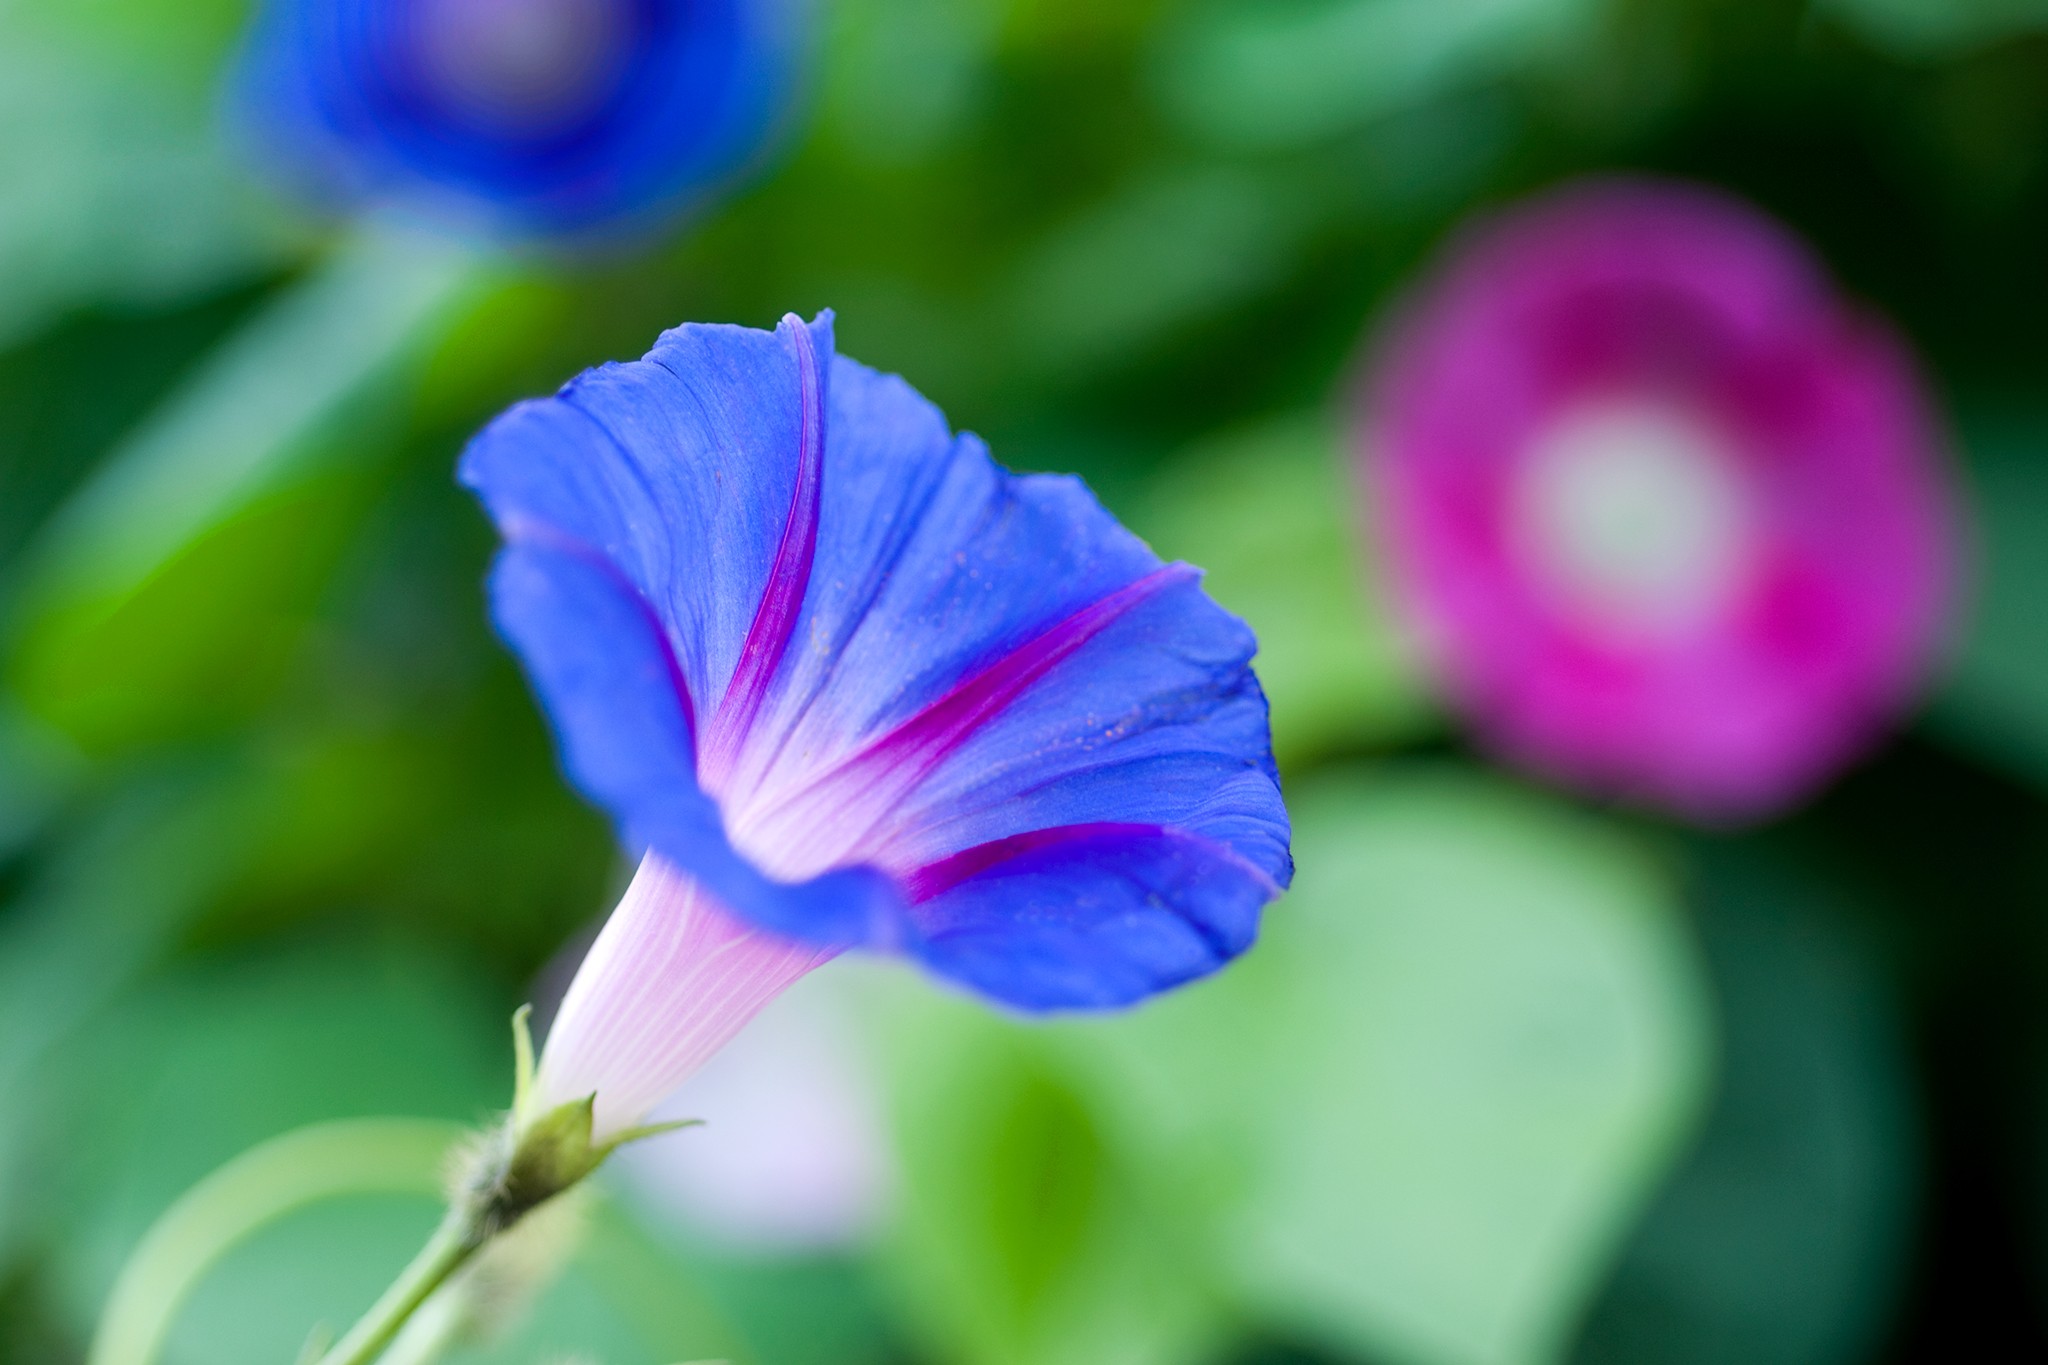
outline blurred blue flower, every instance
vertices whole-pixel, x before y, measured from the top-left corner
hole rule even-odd
[[[266,0],[244,49],[233,92],[233,121],[263,162],[308,197],[335,204],[397,200],[490,233],[519,237],[616,235],[689,208],[758,157],[788,104],[799,56],[802,0]]]
[[[829,315],[767,331],[692,325],[667,333],[643,361],[588,371],[552,398],[516,406],[475,439],[461,468],[508,540],[491,579],[495,621],[522,659],[554,722],[570,776],[649,856],[571,989],[542,1060],[541,1088],[549,1102],[597,1093],[601,1129],[630,1125],[783,987],[845,946],[891,950],[998,1002],[1031,1011],[1119,1006],[1213,971],[1252,943],[1262,908],[1291,877],[1288,836],[1248,628],[1207,599],[1188,565],[1164,565],[1070,477],[1011,476],[903,381],[835,356]]]

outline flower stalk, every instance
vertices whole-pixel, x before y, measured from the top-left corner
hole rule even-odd
[[[530,1005],[514,1013],[515,1084],[513,1106],[502,1122],[459,1151],[451,1175],[448,1211],[419,1253],[360,1320],[316,1360],[316,1365],[368,1365],[379,1357],[419,1309],[483,1249],[534,1210],[583,1181],[623,1144],[697,1123],[689,1120],[631,1127],[600,1141],[593,1139],[594,1095],[536,1111],[534,1051],[529,1027]]]
[[[367,1365],[378,1357],[410,1318],[449,1278],[478,1252],[488,1239],[459,1206],[451,1208],[421,1251],[364,1316],[318,1360],[318,1365]]]

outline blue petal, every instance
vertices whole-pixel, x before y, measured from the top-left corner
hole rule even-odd
[[[1269,751],[1267,705],[1248,664],[1256,645],[1249,629],[1208,600],[1191,575],[1166,584],[978,732],[927,777],[895,817],[904,837],[925,860],[1043,826],[1138,819],[1187,831],[1227,846],[1281,886],[1289,880],[1288,828]]]
[[[540,538],[513,544],[500,554],[491,582],[494,619],[521,656],[559,736],[565,769],[575,786],[619,819],[626,842],[638,849],[654,848],[689,870],[726,904],[743,907],[754,921],[793,936],[838,944],[865,941],[901,914],[900,892],[887,879],[867,869],[847,869],[795,884],[773,881],[734,851],[725,836],[717,806],[694,782],[692,711],[660,622],[610,563],[577,545]]]
[[[1252,943],[1262,907],[1280,890],[1269,877],[1217,843],[1154,826],[1104,822],[1049,830],[968,850],[954,859],[976,869],[955,881],[946,862],[911,880],[920,932],[908,950],[931,970],[1021,1009],[1040,1010],[1118,1007],[1214,971]]]
[[[645,362],[592,371],[551,400],[514,409],[474,442],[462,468],[514,545],[497,577],[497,621],[526,660],[561,735],[572,777],[635,837],[703,876],[734,910],[784,934],[900,949],[979,991],[1028,1009],[1119,1004],[1210,970],[1251,942],[1259,909],[1288,880],[1287,825],[1267,744],[1265,703],[1250,672],[1251,633],[1202,595],[1193,571],[1163,565],[1071,479],[1009,476],[905,384],[832,355],[828,322],[801,336],[693,326],[666,335]],[[823,454],[806,450],[806,395],[825,401]],[[830,383],[805,384],[808,352],[828,360]],[[606,666],[551,663],[609,651],[619,656]],[[846,864],[871,864],[889,875],[847,878]]]
[[[735,327],[690,327],[668,335],[647,360],[589,370],[551,399],[520,404],[488,427],[466,450],[459,477],[478,494],[510,541],[540,532],[587,548],[610,563],[667,628],[691,703],[705,721],[715,714],[738,663],[775,559],[795,487],[803,424],[798,361],[775,334]],[[831,355],[829,316],[810,326],[815,350]]]
[[[397,198],[437,206],[510,234],[556,235],[628,230],[686,207],[757,157],[789,100],[798,58],[796,8],[776,0],[611,0],[605,11],[616,30],[613,59],[593,65],[589,90],[552,116],[509,120],[483,115],[427,49],[420,0],[268,0],[254,24],[237,70],[233,103],[238,131],[281,177],[321,199]],[[561,20],[590,30],[588,8],[564,2]],[[490,10],[479,3],[476,22],[489,22]]]

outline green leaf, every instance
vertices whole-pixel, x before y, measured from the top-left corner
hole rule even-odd
[[[313,613],[368,504],[365,480],[337,475],[299,483],[242,509],[210,529],[126,594],[33,607],[8,661],[8,679],[23,708],[96,759],[172,740],[222,732],[244,721],[277,693],[298,660]]]
[[[1699,1107],[1709,1046],[1702,982],[1671,883],[1660,864],[1616,830],[1546,799],[1454,771],[1326,779],[1296,795],[1298,886],[1270,912],[1261,945],[1217,977],[1126,1015],[1029,1029],[982,1015],[965,1002],[903,991],[888,1035],[907,1188],[894,1260],[910,1311],[944,1355],[973,1362],[1184,1359],[1247,1311],[1284,1329],[1382,1360],[1430,1365],[1516,1365],[1554,1360]]]
[[[77,44],[88,51],[97,64],[127,73],[144,75],[171,88],[210,100],[215,97],[226,63],[253,10],[253,0],[0,0],[0,8],[39,34]]]
[[[59,1099],[41,1159],[45,1199],[64,1216],[49,1225],[58,1238],[44,1258],[55,1300],[81,1333],[93,1321],[119,1267],[157,1215],[193,1184],[259,1141],[316,1120],[394,1114],[473,1121],[506,1100],[508,1061],[499,1011],[466,973],[411,953],[333,946],[280,955],[239,955],[184,967],[110,1013],[37,1079]],[[166,1360],[291,1359],[314,1321],[343,1322],[361,1310],[415,1250],[436,1217],[431,1200],[366,1201],[313,1209],[280,1225],[226,1260],[172,1333]],[[238,1266],[255,1278],[231,1292]]]
[[[938,1358],[974,1365],[1028,1365],[1113,1360],[1122,1365],[1162,1365],[1200,1357],[1219,1334],[1220,1314],[1198,1271],[1176,1244],[1174,1219],[1100,1127],[1099,1111],[1045,1035],[987,1013],[984,1008],[906,981],[886,998],[903,1182],[899,1220],[883,1256],[907,1322]]]
[[[1305,246],[1322,205],[1296,187],[1235,167],[1190,165],[1154,168],[1058,225],[1019,262],[1010,292],[1014,340],[1030,365],[1057,376],[1092,375],[1186,327],[1246,302],[1279,283]]]
[[[119,1264],[163,1207],[253,1144],[311,1121],[378,1113],[423,1114],[476,1123],[507,1098],[511,1050],[474,980],[445,964],[409,953],[348,947],[189,966],[128,1003],[67,1054],[64,1072],[76,1080],[45,1168],[55,1176],[56,1245],[46,1259],[58,1299],[81,1334],[92,1321]],[[399,1145],[381,1196],[323,1200],[273,1220],[218,1260],[175,1321],[163,1358],[168,1364],[249,1365],[291,1358],[316,1323],[345,1327],[404,1265],[437,1219],[447,1125],[413,1124],[445,1141]],[[510,1363],[591,1353],[613,1365],[669,1365],[679,1359],[753,1359],[736,1332],[698,1287],[691,1268],[621,1212],[600,1203],[585,1217],[577,1255],[532,1304],[484,1302],[482,1315],[496,1328],[465,1357]],[[289,1189],[314,1189],[324,1172],[300,1170]],[[366,1154],[351,1147],[329,1157],[359,1167]],[[306,1160],[327,1160],[315,1145],[297,1153]],[[354,1188],[378,1187],[358,1170]]]
[[[1181,125],[1219,144],[1271,149],[1309,142],[1346,130],[1376,116],[1417,105],[1437,93],[1482,81],[1583,41],[1604,7],[1599,0],[1478,0],[1452,5],[1436,0],[1316,0],[1286,5],[1259,4],[1254,0],[1212,0],[1163,28],[1155,65],[1155,84],[1163,104]]]
[[[295,660],[305,621],[364,508],[364,471],[381,452],[407,374],[477,292],[479,263],[455,246],[371,232],[255,316],[145,421],[51,519],[25,561],[9,675],[27,707],[90,750],[107,753],[234,722],[267,698]]]
[[[11,596],[14,560],[51,510],[87,477],[112,446],[147,414],[260,298],[260,290],[244,287],[164,310],[83,313],[0,355],[0,595]]]
[[[443,1163],[465,1136],[457,1125],[405,1119],[356,1119],[298,1128],[246,1151],[190,1188],[159,1218],[125,1264],[96,1328],[89,1358],[91,1365],[151,1365],[188,1297],[222,1258],[270,1224],[323,1199],[364,1193],[438,1196]]]
[[[1903,1022],[1869,940],[1870,905],[1847,902],[1811,872],[1740,842],[1708,849],[1695,899],[1724,1027],[1720,1084],[1696,1145],[1651,1208],[1594,1311],[1573,1360],[1579,1365],[1841,1365],[1875,1358],[1899,1294],[1910,1250],[1919,1157]]]
[[[585,1211],[580,1242],[554,1282],[530,1306],[510,1312],[499,1330],[454,1358],[472,1365],[530,1365],[537,1360],[596,1360],[608,1365],[674,1365],[677,1361],[722,1360],[737,1365],[754,1365],[761,1357],[714,1301],[696,1268],[643,1227],[631,1213],[608,1195],[599,1195]]]
[[[2039,590],[2048,580],[2048,414],[2018,406],[1991,406],[1965,410],[1962,427],[1974,488],[1974,521],[1979,540],[1975,594],[1945,687],[1934,701],[1928,721],[1938,734],[1995,766],[2039,782],[2048,782],[2048,597]]]
[[[132,986],[194,922],[246,853],[251,809],[247,792],[229,771],[204,770],[143,779],[82,817],[76,830],[49,851],[0,924],[0,1089],[15,1095],[39,1094],[52,1084],[64,1095],[79,1076],[52,1063],[55,1051]],[[50,1103],[0,1106],[0,1245],[11,1251],[24,1231],[43,1173],[31,1158],[31,1148],[62,1108],[52,1096]]]
[[[1506,1365],[1553,1360],[1696,1111],[1707,1067],[1708,1029],[1697,967],[1669,882],[1658,863],[1614,829],[1534,795],[1452,772],[1326,779],[1294,796],[1298,880],[1246,962],[1195,988],[1075,1040],[1106,1056],[1100,1093],[1117,1108],[1116,1129],[1139,1134],[1155,1179],[1208,1209],[1210,1253],[1242,1299],[1278,1325],[1389,1361],[1434,1365]]]
[[[1850,26],[1880,48],[1898,56],[1925,60],[1953,57],[2002,39],[2048,30],[2048,0],[1820,0],[1816,7]]]
[[[960,139],[989,93],[992,59],[1008,5],[1004,0],[851,0],[833,7],[834,29],[825,76],[824,119],[838,149],[852,160],[884,166],[919,163]]]
[[[1255,669],[1271,704],[1276,753],[1283,765],[1350,746],[1408,737],[1429,724],[1430,714],[1423,683],[1377,589],[1360,541],[1360,511],[1335,422],[1319,414],[1299,414],[1214,439],[1173,462],[1142,502],[1133,524],[1164,557],[1186,559],[1207,570],[1203,585],[1222,605],[1245,618],[1260,638]]]
[[[157,1254],[147,1276],[123,1278],[127,1309],[155,1308],[154,1316],[127,1312],[120,1331],[96,1338],[94,1359],[106,1365],[130,1365],[161,1345],[149,1329],[177,1325],[184,1342],[204,1342],[205,1359],[227,1362],[275,1360],[274,1342],[307,1331],[309,1304],[364,1304],[404,1262],[413,1232],[432,1222],[449,1148],[462,1131],[454,1125],[407,1119],[365,1119],[314,1125],[283,1135],[245,1153],[198,1185],[151,1234]],[[615,1206],[584,1189],[568,1204],[553,1204],[491,1247],[418,1316],[443,1322],[466,1360],[502,1362],[593,1356],[618,1365],[660,1365],[709,1353],[737,1362],[755,1359],[695,1284],[689,1270]]]
[[[698,1249],[684,1255],[691,1273],[747,1342],[746,1358],[758,1365],[894,1365],[902,1359],[897,1323],[886,1314],[871,1265],[839,1256],[796,1259],[742,1257]],[[666,1285],[649,1284],[649,1298],[667,1302],[672,1298]],[[738,1354],[704,1349],[702,1355]]]
[[[369,230],[347,244],[319,269],[282,294],[231,338],[116,451],[52,521],[40,550],[42,578],[29,595],[95,601],[131,592],[198,538],[318,456],[333,454],[339,431],[363,422],[365,401],[373,408],[390,403],[397,382],[475,295],[483,263],[454,242],[422,235]]]
[[[315,1203],[275,1220],[221,1258],[186,1302],[158,1358],[159,1365],[263,1365],[297,1359],[309,1334],[320,1327],[338,1335],[384,1288],[415,1253],[437,1221],[438,1205],[431,1193],[364,1195]]]
[[[0,700],[0,861],[6,860],[31,839],[76,780],[83,765],[74,750],[49,729]]]
[[[275,265],[285,256],[286,236],[219,139],[218,109],[212,81],[164,69],[156,59],[167,44],[122,44],[131,60],[111,60],[108,48],[72,17],[16,4],[0,7],[0,179],[8,188],[0,215],[0,345],[24,335],[58,314],[86,303],[160,304],[201,292]]]

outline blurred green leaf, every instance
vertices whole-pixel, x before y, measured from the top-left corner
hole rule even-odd
[[[351,1195],[396,1193],[439,1197],[444,1163],[465,1135],[457,1125],[409,1119],[357,1119],[305,1126],[243,1152],[190,1188],[155,1222],[127,1260],[94,1332],[89,1365],[153,1365],[187,1298],[223,1257],[269,1224],[321,1200]]]
[[[854,160],[883,166],[916,163],[958,141],[988,93],[991,63],[1009,0],[844,0],[833,7],[830,56],[825,75],[825,121],[841,151]]]
[[[1166,558],[1184,558],[1206,569],[1205,587],[1222,605],[1246,618],[1260,637],[1256,671],[1271,703],[1276,754],[1283,766],[1352,745],[1410,736],[1430,722],[1424,685],[1369,576],[1371,571],[1359,547],[1358,500],[1345,473],[1341,436],[1331,418],[1312,413],[1283,418],[1204,442],[1166,467],[1133,523]]]
[[[59,313],[85,303],[158,304],[209,289],[275,264],[285,255],[286,237],[221,145],[211,82],[173,79],[161,69],[115,59],[51,12],[17,2],[0,7],[0,180],[8,189],[0,199],[0,342],[19,337]],[[148,57],[152,45],[136,43],[131,50]]]
[[[27,707],[86,746],[104,752],[239,718],[266,697],[294,656],[301,626],[361,510],[360,481],[393,414],[406,372],[484,291],[477,259],[452,244],[372,231],[273,303],[226,343],[54,516],[26,561],[10,674]]]
[[[779,1257],[759,1258],[685,1247],[684,1253],[692,1274],[746,1342],[748,1359],[759,1365],[899,1365],[893,1320],[888,1319],[872,1267],[867,1262],[840,1257],[786,1259]]]
[[[2014,774],[2048,783],[2048,595],[2040,590],[2048,581],[2048,414],[2011,406],[1965,409],[1961,423],[1974,489],[1974,524],[1979,540],[1975,594],[1947,682],[1931,708],[1930,722],[1938,733]]]
[[[84,47],[100,66],[143,74],[174,91],[210,99],[222,76],[231,50],[254,6],[252,0],[0,0],[0,9],[25,28]]]
[[[463,1134],[457,1125],[412,1119],[357,1119],[295,1129],[240,1156],[195,1187],[151,1234],[161,1290],[182,1279],[180,1301],[155,1304],[161,1329],[175,1328],[186,1349],[166,1351],[164,1358],[257,1364],[277,1359],[277,1342],[304,1338],[318,1319],[302,1315],[324,1305],[328,1327],[369,1301],[407,1260],[416,1239],[437,1215],[448,1150]],[[421,1314],[415,1326],[452,1332],[459,1360],[504,1362],[593,1357],[618,1365],[662,1365],[711,1353],[736,1362],[754,1359],[692,1281],[687,1269],[621,1211],[586,1188],[535,1213],[498,1242]],[[143,1336],[96,1338],[110,1365],[133,1360]],[[150,1287],[137,1278],[122,1282],[131,1295]]]
[[[1478,82],[1584,40],[1606,8],[1605,0],[1312,0],[1277,5],[1250,0],[1214,0],[1189,8],[1182,19],[1165,27],[1154,64],[1155,85],[1165,108],[1185,127],[1220,144],[1257,148],[1283,147],[1316,140],[1421,101],[1450,87]]]
[[[1555,1359],[1635,1215],[1691,1125],[1706,1078],[1709,1032],[1695,958],[1664,870],[1617,831],[1544,799],[1454,771],[1322,779],[1294,795],[1298,879],[1251,956],[1219,977],[1099,1030],[1117,1064],[1101,1087],[1119,1115],[1116,1131],[1142,1133],[1156,1180],[1213,1210],[1209,1251],[1246,1304],[1275,1324],[1389,1361],[1436,1365],[1518,1365]]]
[[[1902,1022],[1867,941],[1868,906],[1843,903],[1831,884],[1746,842],[1709,848],[1695,898],[1724,1028],[1720,1084],[1697,1142],[1632,1239],[1573,1356],[1576,1365],[1841,1365],[1876,1358],[1882,1331],[1898,1306],[1913,1224],[1919,1147]]]
[[[1035,49],[1057,54],[1085,53],[1097,57],[1106,50],[1120,51],[1147,33],[1175,0],[1012,0],[1005,44],[1014,48]]]
[[[508,1100],[510,1065],[500,1010],[468,975],[440,961],[393,949],[333,944],[286,954],[230,956],[177,971],[111,1013],[63,1056],[65,1137],[51,1147],[48,1227],[54,1240],[46,1265],[55,1295],[81,1333],[92,1322],[126,1255],[163,1209],[196,1182],[253,1144],[309,1121],[390,1113],[473,1121]],[[225,1260],[172,1334],[167,1361],[289,1360],[314,1321],[346,1318],[366,1304],[412,1253],[434,1219],[429,1200],[327,1205],[282,1223]],[[222,1288],[244,1273],[258,1278],[238,1292]]]
[[[316,1325],[338,1332],[367,1307],[417,1250],[438,1218],[438,1199],[424,1192],[412,1195],[360,1196],[317,1203],[279,1218],[222,1257],[185,1304],[157,1360],[163,1365],[263,1365],[296,1359]]]
[[[570,324],[581,304],[572,281],[527,271],[520,262],[505,262],[492,269],[489,281],[464,298],[444,325],[433,328],[421,347],[413,406],[413,424],[426,430],[450,424],[464,431],[508,401],[508,395],[551,390],[563,376],[550,372],[530,376],[536,354],[546,355],[548,342]]]
[[[57,735],[0,700],[0,864],[5,862],[33,837],[75,781],[83,765],[76,752]]]
[[[1556,1359],[1627,1229],[1698,1112],[1709,1048],[1702,983],[1669,880],[1655,861],[1616,831],[1544,799],[1454,771],[1322,780],[1296,795],[1298,886],[1272,910],[1261,945],[1221,975],[1124,1016],[1034,1029],[978,1015],[967,1003],[910,988],[884,992],[906,1186],[894,1261],[914,1317],[943,1351],[967,1361],[1172,1360],[1250,1316],[1384,1361],[1439,1365],[1521,1365]]]
[[[610,1193],[593,1201],[581,1245],[559,1284],[536,1307],[530,1320],[487,1353],[488,1359],[524,1363],[540,1358],[586,1356],[614,1365],[671,1365],[677,1361],[719,1358],[741,1365],[769,1362],[718,1304],[699,1269],[656,1237]],[[804,1312],[801,1302],[784,1302],[784,1312]]]
[[[331,723],[278,741],[267,749],[254,779],[263,789],[259,842],[229,890],[234,909],[292,903],[345,903],[376,894],[379,877],[414,858],[445,857],[452,816],[473,798],[459,755],[438,750],[418,736],[374,732]]]
[[[1177,1245],[1175,1221],[1101,1131],[1099,1114],[1044,1037],[966,1001],[903,982],[889,998],[891,1053],[904,1179],[899,1221],[884,1254],[909,1323],[939,1357],[969,1365],[1031,1365],[1078,1361],[1147,1365],[1198,1359],[1220,1330],[1220,1312],[1185,1246]]]
[[[0,356],[0,595],[11,595],[8,577],[16,555],[46,517],[117,442],[248,309],[257,291],[245,288],[162,311],[100,309],[71,318]]]
[[[1949,56],[2016,35],[2048,29],[2048,0],[1816,0],[1816,8],[1833,15],[1885,50],[1902,57],[1926,60]]]
[[[458,243],[420,234],[370,229],[357,236],[315,272],[282,294],[222,346],[108,461],[55,518],[45,536],[30,597],[97,601],[131,592],[212,526],[321,455],[361,446],[353,432],[375,408],[392,402],[392,387],[480,290],[482,262]]]
[[[36,612],[25,624],[8,663],[9,680],[24,707],[91,755],[102,756],[175,737],[227,729],[259,709],[283,681],[297,658],[310,615],[364,508],[361,479],[341,474],[301,482],[261,499],[205,532],[130,593]]]
[[[525,1267],[486,1266],[493,1283],[472,1286],[472,1300],[482,1298],[482,1330],[469,1332],[448,1359],[482,1365],[531,1365],[535,1362],[597,1360],[609,1365],[663,1365],[716,1358],[737,1365],[757,1365],[762,1360],[708,1296],[693,1268],[651,1234],[609,1196],[585,1187],[568,1207],[546,1206],[513,1233],[513,1239],[558,1238],[564,1245],[550,1247],[510,1245],[500,1248],[501,1256],[526,1260]],[[503,1298],[524,1289],[531,1302]]]
[[[15,1095],[35,1094],[50,1081],[53,1051],[122,996],[195,919],[244,854],[251,823],[247,792],[230,773],[208,770],[139,780],[87,818],[39,865],[0,923],[0,1087]],[[52,1119],[52,1106],[16,1104],[0,1108],[0,1247],[11,1253],[29,1220],[29,1207],[41,1191],[30,1148]]]
[[[1016,343],[1029,363],[1059,376],[1088,374],[1159,342],[1177,329],[1211,317],[1280,283],[1305,245],[1320,207],[1301,187],[1244,169],[1219,166],[1182,166],[1151,169],[1055,229],[1023,258],[1011,288]]]

